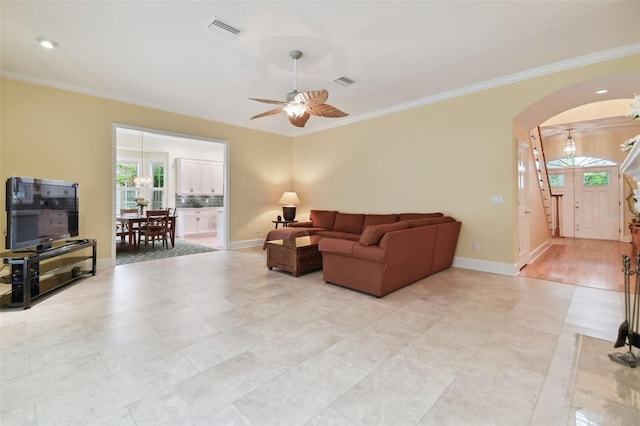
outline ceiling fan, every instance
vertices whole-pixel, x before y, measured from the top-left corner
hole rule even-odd
[[[249,99],[264,103],[280,105],[278,108],[250,117],[253,119],[277,114],[281,112],[286,112],[291,123],[295,126],[300,127],[304,127],[311,115],[330,118],[346,117],[348,114],[324,102],[328,99],[328,91],[324,89],[311,91],[297,92],[297,61],[302,55],[302,51],[294,50],[289,53],[294,62],[294,87],[293,91],[287,94],[287,101],[282,101],[253,98]]]

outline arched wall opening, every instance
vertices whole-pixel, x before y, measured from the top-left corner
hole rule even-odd
[[[567,126],[574,124],[584,125],[579,134],[572,132],[576,137],[577,155],[604,158],[619,165],[623,161],[626,154],[621,152],[619,148],[622,142],[640,132],[640,122],[625,117],[634,94],[638,92],[640,81],[640,73],[617,74],[586,81],[566,87],[544,97],[530,105],[514,118],[514,140],[528,138],[527,142],[530,146],[536,143],[530,139],[538,136],[546,154],[546,160],[563,157],[562,146],[567,137]],[[524,266],[547,248],[553,238],[548,223],[548,211],[544,205],[544,193],[535,187],[530,192],[526,202],[536,204],[526,210],[536,214],[525,221],[517,219],[516,246],[521,252],[520,247],[523,242],[523,235],[527,236],[525,243],[528,254],[525,259],[519,259],[519,267]],[[627,220],[627,212],[620,212],[620,222]],[[624,197],[622,189],[624,180],[621,176],[620,183],[620,196]],[[536,184],[538,179],[530,179],[529,184]],[[607,93],[597,94],[601,89],[607,89]],[[547,133],[543,135],[540,128],[547,128]],[[534,160],[532,152],[530,160],[533,169]],[[621,239],[629,237],[621,233]],[[519,204],[524,200],[517,200]],[[621,208],[626,210],[624,204]]]

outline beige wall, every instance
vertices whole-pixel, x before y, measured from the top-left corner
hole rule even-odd
[[[442,211],[461,220],[463,224],[456,254],[460,257],[515,266],[517,258],[515,139],[514,120],[520,129],[529,129],[558,113],[556,105],[549,105],[547,109],[538,104],[528,115],[527,109],[546,96],[573,84],[617,73],[638,72],[638,55],[553,74],[365,121],[296,138],[294,142],[294,186],[303,203],[301,211],[312,207],[357,212]],[[490,198],[495,195],[503,196],[504,205],[490,205]],[[480,251],[471,251],[472,241],[480,244]]]
[[[2,182],[2,200],[5,196],[4,182],[8,176],[16,175],[75,181],[80,182],[80,235],[86,238],[97,238],[99,247],[98,256],[102,259],[111,259],[110,243],[113,238],[112,225],[112,193],[114,182],[112,132],[112,124],[117,123],[175,133],[229,141],[230,241],[241,241],[262,238],[271,227],[271,221],[279,209],[276,202],[282,192],[292,188],[291,160],[291,138],[227,125],[104,99],[2,78],[1,88],[0,178]],[[3,206],[0,218],[1,228],[5,228],[6,216]]]
[[[536,102],[572,84],[616,73],[638,73],[638,54],[504,86],[296,138],[290,138],[103,99],[6,79],[1,80],[1,123],[0,172],[2,180],[11,175],[35,175],[49,178],[80,181],[81,185],[81,235],[99,240],[99,257],[109,257],[108,246],[100,242],[112,240],[111,195],[113,184],[111,124],[118,123],[144,128],[229,141],[230,240],[234,242],[262,238],[281,209],[275,203],[283,191],[295,189],[301,199],[298,218],[302,218],[312,208],[327,208],[356,212],[441,211],[461,219],[463,225],[456,255],[461,258],[515,266],[517,256],[515,162],[516,133],[513,120],[522,129],[530,129],[559,112],[557,103],[544,107]],[[490,197],[503,196],[504,204],[490,204]],[[471,251],[471,242],[480,243],[480,251]],[[4,210],[0,222],[5,223]]]

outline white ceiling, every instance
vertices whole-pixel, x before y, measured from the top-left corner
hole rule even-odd
[[[0,1],[1,72],[3,76],[68,89],[236,125],[288,135],[311,132],[515,80],[640,51],[640,2],[632,1],[280,1]],[[305,54],[298,62],[298,90],[329,89],[328,103],[351,114],[343,119],[312,117],[303,130],[292,126],[283,114],[252,120],[248,118],[273,107],[247,99],[251,97],[283,100],[293,87],[293,67],[288,51],[299,48]],[[244,31],[235,39],[206,28],[213,16]],[[36,41],[37,36],[54,39],[60,45],[51,51],[41,48]],[[332,80],[343,75],[356,81],[350,88],[337,85]]]

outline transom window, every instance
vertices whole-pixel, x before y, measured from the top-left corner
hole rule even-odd
[[[551,160],[546,163],[548,169],[566,168],[573,167],[595,167],[612,166],[616,166],[617,164],[608,160],[602,159],[600,158],[590,157],[577,156],[573,158],[562,158]]]

